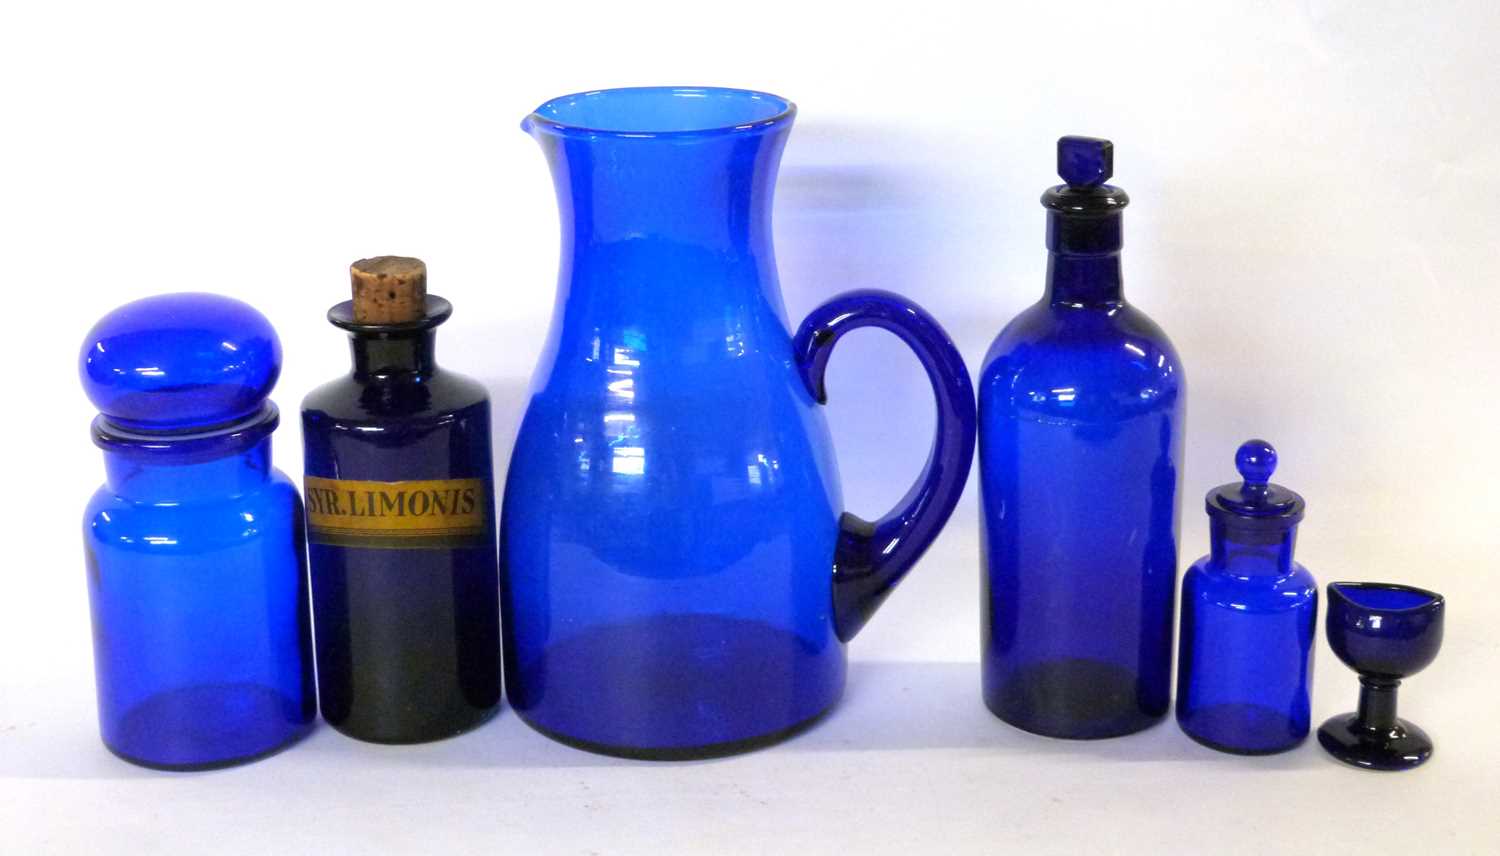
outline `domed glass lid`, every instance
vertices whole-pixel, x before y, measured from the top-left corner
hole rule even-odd
[[[280,374],[282,346],[268,320],[252,306],[231,298],[206,293],[180,293],[149,297],[119,307],[102,318],[86,336],[79,358],[80,377],[86,394],[110,425],[129,432],[152,433],[200,432],[246,420],[261,411]]]

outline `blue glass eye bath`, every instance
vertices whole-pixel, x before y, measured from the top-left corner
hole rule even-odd
[[[1397,715],[1397,692],[1403,680],[1425,669],[1436,657],[1442,644],[1446,601],[1441,594],[1412,586],[1384,583],[1338,582],[1328,586],[1327,638],[1331,649],[1342,662],[1359,673],[1360,691],[1357,711],[1331,717],[1319,728],[1318,739],[1325,750],[1342,762],[1365,769],[1387,771],[1409,770],[1425,763],[1433,754],[1433,742],[1423,729]]]
[[[271,465],[271,434],[278,424],[278,410],[267,398],[280,372],[281,348],[275,333],[263,315],[240,301],[209,294],[171,294],[135,301],[109,313],[87,334],[79,360],[83,389],[101,413],[92,426],[94,443],[104,451],[106,482],[87,504],[83,530],[93,630],[100,731],[107,748],[132,763],[172,770],[204,769],[248,761],[275,751],[308,732],[315,710],[301,502],[292,483]]]
[[[1044,192],[1049,256],[1044,296],[1009,323],[992,344],[979,376],[979,443],[982,508],[982,666],[984,702],[997,717],[1026,731],[1063,738],[1103,738],[1136,732],[1158,721],[1168,711],[1177,551],[1178,498],[1184,438],[1185,388],[1181,361],[1164,331],[1123,297],[1121,270],[1122,212],[1129,200],[1122,189],[1106,184],[1113,171],[1113,147],[1107,140],[1066,136],[1057,143],[1057,170],[1065,183]]]
[[[786,319],[771,242],[770,212],[777,167],[796,112],[790,101],[769,94],[733,89],[647,88],[597,91],[549,100],[522,123],[548,157],[563,224],[558,296],[506,481],[501,538],[507,696],[521,718],[542,732],[583,749],[646,758],[702,757],[740,751],[775,741],[811,724],[839,699],[845,679],[845,647],[942,528],[962,490],[973,451],[973,394],[963,362],[939,324],[915,304],[889,292],[851,291],[815,309],[794,334]],[[931,379],[937,402],[937,433],[924,472],[897,509],[871,522],[844,512],[830,437],[822,415],[824,368],[839,337],[867,325],[891,331],[914,351]]]

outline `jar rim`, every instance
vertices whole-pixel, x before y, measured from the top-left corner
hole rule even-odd
[[[91,425],[94,444],[106,452],[156,459],[162,462],[192,462],[221,457],[245,450],[271,434],[279,424],[279,409],[269,400],[251,417],[224,425],[187,431],[150,433],[135,431],[115,424],[102,414],[96,417]]]

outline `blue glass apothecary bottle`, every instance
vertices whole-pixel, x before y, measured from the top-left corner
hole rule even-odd
[[[1161,328],[1123,298],[1120,256],[1125,191],[1104,183],[1112,173],[1112,146],[1108,141],[1067,136],[1058,142],[1058,171],[1066,184],[1046,190],[1048,266],[1044,297],[1004,327],[989,351],[979,379],[979,429],[983,547],[983,693],[986,704],[999,718],[1031,732],[1065,738],[1100,738],[1135,732],[1159,720],[1168,711],[1185,386],[1179,357]]]
[[[1211,553],[1194,563],[1183,580],[1180,652],[1176,717],[1185,734],[1217,750],[1241,754],[1268,754],[1294,748],[1308,735],[1310,724],[1310,685],[1318,603],[1317,585],[1310,573],[1293,559],[1297,528],[1306,507],[1301,495],[1268,481],[1276,466],[1275,448],[1261,440],[1249,440],[1238,449],[1235,462],[1244,482],[1223,485],[1208,493],[1205,506],[1210,517]]]
[[[380,257],[358,261],[351,268],[355,298],[332,307],[327,319],[349,334],[353,371],[313,390],[304,400],[302,414],[308,530],[320,704],[324,719],[344,734],[372,742],[411,743],[455,736],[487,720],[498,708],[501,696],[499,606],[489,398],[482,384],[436,364],[436,328],[451,316],[450,303],[426,292],[426,266],[416,258]]]
[[[101,736],[107,747],[122,758],[145,766],[179,770],[211,768],[251,760],[282,748],[308,731],[315,713],[301,505],[294,485],[271,465],[271,436],[279,414],[267,397],[280,372],[280,343],[265,317],[242,302],[210,294],[170,294],[136,301],[109,313],[90,331],[79,359],[84,390],[101,413],[93,425],[93,440],[105,453],[106,483],[91,499],[83,519]]]

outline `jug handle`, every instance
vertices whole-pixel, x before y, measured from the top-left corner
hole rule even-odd
[[[922,473],[894,510],[872,523],[847,512],[841,515],[833,569],[833,604],[835,631],[842,642],[855,636],[934,539],[949,518],[965,486],[974,453],[976,420],[973,388],[965,364],[946,332],[930,314],[910,301],[889,291],[866,289],[842,293],[815,309],[803,322],[792,341],[799,371],[810,394],[820,404],[826,404],[825,371],[835,343],[848,331],[871,325],[893,332],[913,350],[929,377],[937,403],[936,434]]]

